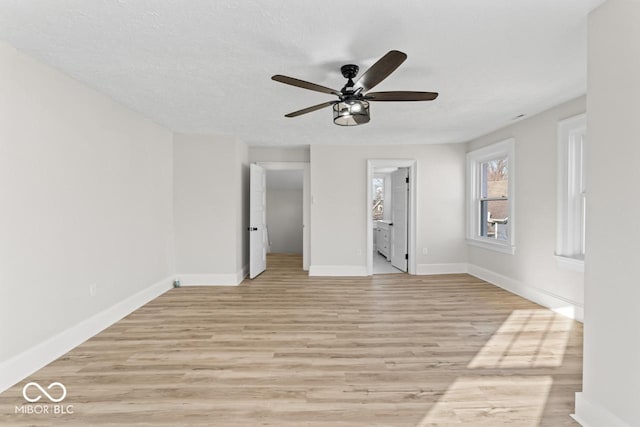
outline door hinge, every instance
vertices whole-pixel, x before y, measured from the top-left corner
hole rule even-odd
[[[405,254],[405,260],[408,260],[408,254]]]
[[[405,180],[406,183],[409,183],[409,177],[406,177]]]

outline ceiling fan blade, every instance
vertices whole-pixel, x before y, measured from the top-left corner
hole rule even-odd
[[[275,81],[290,85],[324,93],[333,94],[339,96],[342,94],[339,91],[326,87],[305,81],[298,79],[282,75],[275,75],[270,78]]]
[[[371,92],[366,94],[364,98],[370,101],[430,101],[435,99],[438,97],[438,93],[434,92],[401,91],[390,91],[388,92]]]
[[[339,101],[331,101],[319,104],[300,110],[287,114],[284,116],[291,118],[291,117],[295,117],[311,112],[330,106],[337,103]]]
[[[371,89],[382,81],[394,71],[406,60],[407,56],[405,53],[396,50],[392,50],[386,54],[367,70],[355,83],[354,88],[363,88],[363,93]]]

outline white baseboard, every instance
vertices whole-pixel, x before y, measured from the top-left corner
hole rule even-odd
[[[311,265],[309,268],[309,276],[367,276],[367,270],[366,266],[356,265]]]
[[[2,392],[58,358],[150,301],[156,298],[172,288],[174,277],[170,276],[96,314],[84,320],[72,327],[57,334],[29,349],[5,361],[0,364],[0,392]]]
[[[548,291],[525,284],[519,281],[472,264],[468,264],[468,274],[479,278],[529,300],[539,304],[561,314],[576,320],[582,322],[584,313],[583,306],[578,303],[552,293]]]
[[[249,264],[245,264],[242,269],[236,273],[236,283],[239,284],[249,275]]]
[[[176,280],[180,280],[182,286],[235,286],[239,285],[247,274],[245,268],[248,272],[248,266],[236,273],[222,274],[176,274]]]
[[[442,264],[418,264],[416,274],[419,275],[429,275],[450,274],[454,274],[467,273],[467,263],[444,263]]]
[[[585,427],[598,427],[602,426],[611,427],[631,427],[603,407],[592,402],[584,398],[584,393],[579,392],[574,396],[576,397],[575,408],[575,414],[570,415],[582,426]]]

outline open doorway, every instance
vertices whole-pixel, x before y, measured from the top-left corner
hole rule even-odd
[[[415,188],[416,164],[415,160],[369,160],[367,170],[367,224],[368,228],[367,239],[368,256],[367,263],[368,274],[387,274],[407,272],[415,275],[415,239],[416,197]]]
[[[293,254],[303,256],[303,170],[266,170],[266,210],[267,254]]]
[[[310,249],[309,238],[309,206],[310,172],[309,163],[295,162],[261,162],[251,164],[250,197],[250,278],[256,277],[267,268],[267,253],[292,254],[302,255],[302,270],[308,270]]]

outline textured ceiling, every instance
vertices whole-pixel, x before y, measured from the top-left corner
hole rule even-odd
[[[586,92],[586,15],[603,0],[433,0],[393,1],[384,0],[320,1],[305,0],[272,2],[225,0],[2,0],[0,7],[0,38],[30,55],[61,70],[174,131],[235,134],[251,145],[290,145],[331,143],[370,144],[463,142],[511,123],[518,114],[533,114]],[[409,54],[406,62],[374,90],[415,90],[440,92],[437,101],[409,103],[371,103],[371,123],[347,129],[333,125],[331,108],[291,119],[282,117],[285,113],[333,99],[328,95],[271,82],[270,75],[283,74],[339,89],[345,84],[338,67],[346,63],[360,64],[361,72],[392,48]]]

